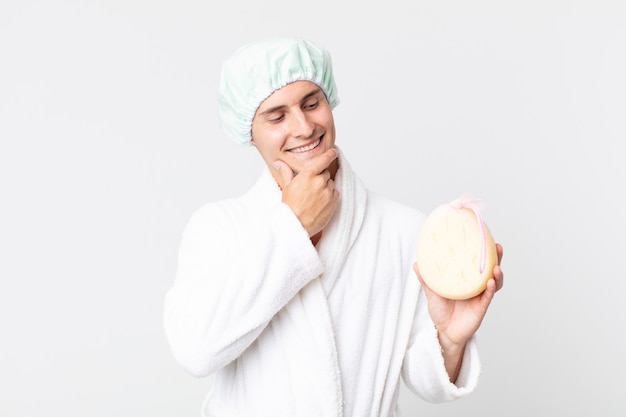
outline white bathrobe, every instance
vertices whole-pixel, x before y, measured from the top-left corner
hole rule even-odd
[[[459,378],[455,385],[449,382],[434,327],[427,311],[427,304],[412,268],[417,234],[424,217],[422,213],[367,191],[341,154],[335,184],[340,193],[339,205],[316,248],[312,245],[308,235],[292,211],[281,200],[281,192],[267,169],[254,187],[242,197],[205,205],[193,215],[184,233],[175,283],[166,296],[164,319],[165,330],[176,360],[194,376],[212,375],[212,386],[203,406],[202,415],[208,417],[332,417],[399,416],[397,401],[401,375],[410,389],[426,400],[436,402],[453,400],[469,393],[477,383],[480,365],[474,339],[467,346]]]

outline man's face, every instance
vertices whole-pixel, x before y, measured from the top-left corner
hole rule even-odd
[[[334,146],[335,136],[335,129],[332,111],[324,94],[320,87],[310,81],[296,81],[277,90],[261,103],[255,114],[252,124],[252,143],[257,149],[268,166],[274,171],[273,166],[276,160],[280,160],[286,163],[297,174],[311,162],[311,160]]]

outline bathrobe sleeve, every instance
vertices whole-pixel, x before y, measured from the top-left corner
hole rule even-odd
[[[206,376],[234,360],[253,343],[274,316],[304,286],[324,271],[318,254],[294,213],[283,202],[262,213],[249,210],[236,200],[207,205],[194,214],[184,232],[179,253],[178,269],[175,283],[166,296],[164,310],[164,328],[174,356],[180,365],[194,376]]]
[[[460,372],[455,384],[451,383],[445,368],[436,329],[427,310],[427,302],[423,291],[419,289],[417,309],[402,369],[402,376],[409,389],[427,401],[436,403],[454,400],[465,396],[473,391],[477,384],[480,371],[480,363],[475,338],[475,334],[468,342],[465,351]]]

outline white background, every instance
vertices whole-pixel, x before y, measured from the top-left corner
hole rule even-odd
[[[174,280],[180,233],[193,211],[208,201],[239,195],[251,185],[262,168],[255,150],[230,143],[218,128],[216,92],[221,61],[242,43],[272,34],[302,35],[324,45],[332,52],[341,103],[335,111],[338,142],[368,187],[426,212],[466,192],[485,200],[483,215],[495,236],[505,247],[505,288],[497,295],[478,335],[484,367],[479,388],[469,397],[451,404],[431,405],[403,390],[401,401],[404,416],[553,416],[626,415],[623,396],[626,361],[624,256],[626,249],[624,140],[626,131],[626,2],[613,1],[425,1],[389,0],[384,2],[292,1],[149,1],[145,0],[69,1],[0,0],[0,415],[10,417],[197,416],[209,381],[194,379],[179,368],[170,353],[161,326],[163,296]]]

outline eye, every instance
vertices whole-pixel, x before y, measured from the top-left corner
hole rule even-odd
[[[281,122],[284,118],[284,114],[280,113],[281,114],[275,113],[277,114],[272,114],[268,116],[267,120],[271,123],[277,123]]]
[[[306,110],[310,110],[315,109],[318,105],[320,100],[316,99],[315,100],[311,100],[306,102],[303,107]]]

